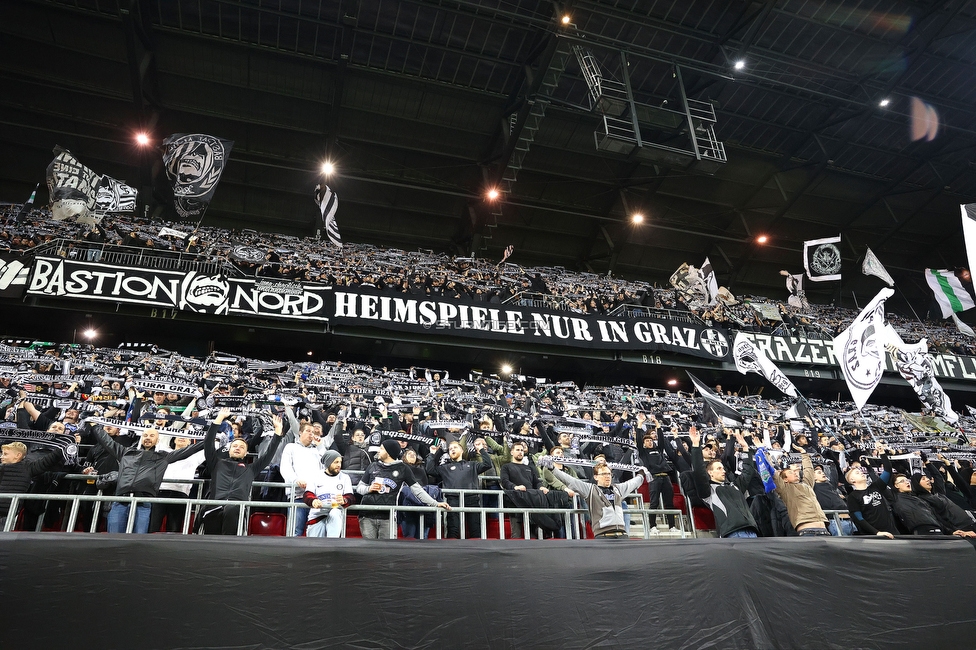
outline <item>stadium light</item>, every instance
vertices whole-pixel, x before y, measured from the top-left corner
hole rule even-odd
[[[510,375],[512,373],[513,369],[511,365],[507,364],[502,364],[501,369],[502,374],[506,375]]]
[[[670,386],[676,386],[678,382],[676,379],[669,379],[667,383]]]
[[[331,161],[327,161],[322,164],[321,172],[326,176],[331,176],[335,171],[335,165]]]
[[[734,69],[740,71],[744,69],[746,64],[745,60],[744,59],[740,59],[734,62]]]
[[[890,103],[890,99],[888,98],[884,98],[879,101],[879,107],[883,108],[887,107]]]
[[[568,14],[564,14],[561,19],[562,24],[565,25],[569,25],[571,22],[571,16]]]
[[[631,220],[633,224],[639,224],[643,223],[644,219],[644,215],[640,213],[636,213],[632,215]]]
[[[144,132],[140,132],[135,135],[135,139],[136,143],[140,146],[146,146],[150,144],[150,139],[148,135]]]
[[[767,243],[768,239],[769,238],[765,235],[761,235],[756,238],[756,242],[759,244],[763,244]]]
[[[493,201],[499,199],[500,193],[497,188],[492,188],[487,191],[486,196],[488,200]]]
[[[83,334],[86,338],[90,340],[96,337],[97,335],[97,331],[93,329],[89,328],[84,331]]]

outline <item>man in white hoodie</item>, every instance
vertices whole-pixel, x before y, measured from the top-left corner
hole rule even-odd
[[[308,484],[321,473],[320,454],[313,442],[313,429],[310,423],[304,422],[300,427],[297,441],[286,445],[281,456],[280,472],[285,482],[294,484],[296,488],[293,495],[291,488],[286,488],[287,496],[291,498],[297,503],[304,504],[304,493]],[[305,531],[309,512],[306,507],[296,508],[294,536],[302,536]]]

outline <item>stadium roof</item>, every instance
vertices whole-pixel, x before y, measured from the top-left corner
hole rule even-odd
[[[719,279],[733,291],[785,297],[779,269],[799,270],[802,240],[844,233],[845,290],[875,292],[878,283],[856,274],[854,263],[869,245],[901,283],[921,290],[920,268],[965,266],[957,205],[976,198],[976,3],[959,1],[666,0],[579,0],[562,4],[537,0],[69,0],[4,3],[0,9],[0,106],[0,198],[21,201],[42,177],[55,143],[68,148],[86,165],[144,188],[164,185],[157,156],[134,145],[134,133],[146,129],[157,142],[174,132],[202,132],[236,141],[205,223],[312,235],[319,219],[311,191],[327,158],[339,169],[330,183],[340,196],[339,227],[347,240],[500,258],[507,244],[516,247],[512,260],[665,282],[679,263],[710,257]],[[484,199],[492,186],[503,190],[497,204]],[[638,211],[647,217],[639,227],[629,220]],[[709,139],[712,111],[718,147]]]

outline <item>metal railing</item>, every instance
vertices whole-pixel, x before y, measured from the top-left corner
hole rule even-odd
[[[84,240],[56,239],[30,250],[32,255],[53,255],[77,261],[87,261],[114,265],[177,271],[193,271],[208,275],[226,275],[239,278],[244,274],[235,266],[202,253],[191,253],[172,250],[127,246],[117,244],[97,243]]]
[[[268,501],[236,501],[209,499],[104,495],[100,491],[94,495],[72,494],[42,494],[0,493],[0,502],[10,500],[10,505],[2,532],[12,532],[17,522],[21,504],[26,501],[61,501],[69,503],[64,528],[74,533],[82,501],[94,503],[88,533],[96,533],[103,503],[128,503],[129,507],[125,532],[132,533],[137,515],[137,504],[186,505],[181,530],[184,535],[189,534],[191,515],[198,518],[204,507],[238,506],[237,536],[246,534],[245,524],[249,508],[274,509],[287,509],[285,536],[294,537],[296,512],[299,508],[310,509],[307,505],[292,499],[286,502]],[[459,515],[460,538],[466,539],[466,512],[478,513],[480,517],[481,538],[487,538],[487,516],[498,516],[499,539],[505,539],[504,516],[521,515],[523,525],[523,537],[529,540],[531,533],[530,516],[534,514],[556,515],[563,518],[567,539],[583,539],[585,527],[581,518],[588,512],[579,506],[578,497],[574,497],[573,507],[568,509],[549,508],[470,507],[464,506],[452,507],[451,512]],[[383,505],[355,505],[347,507],[345,512],[360,513],[382,511],[389,512],[390,538],[398,538],[397,512],[421,512],[421,530],[426,529],[426,516],[433,513],[436,539],[443,539],[443,511],[431,506]],[[636,506],[624,512],[625,518],[637,516],[643,520],[643,539],[650,539],[650,518],[660,515],[677,515],[682,540],[687,536],[681,511],[674,509],[645,509],[641,495],[633,494],[626,498]],[[441,494],[457,495],[460,503],[464,503],[467,495],[494,495],[504,499],[504,492],[499,490],[462,490],[446,489]],[[296,484],[255,481],[254,487],[296,488]],[[206,482],[200,479],[169,480],[169,483],[200,484]],[[65,478],[92,480],[96,475],[69,475]],[[44,518],[40,515],[37,530],[42,528]]]

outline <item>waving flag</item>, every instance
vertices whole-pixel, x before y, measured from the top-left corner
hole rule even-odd
[[[808,278],[812,281],[818,282],[825,281],[837,281],[841,279],[842,258],[837,244],[841,243],[841,236],[804,241],[804,266]]]
[[[718,299],[719,289],[713,268],[708,258],[706,257],[700,269],[700,273],[706,292],[708,304],[712,305],[716,303]]]
[[[689,372],[686,371],[693,384],[700,394],[708,407],[720,421],[725,426],[740,425],[744,422],[744,417],[741,413],[721,399],[716,393],[711,390],[700,380]]]
[[[337,194],[326,185],[317,184],[315,188],[314,197],[315,202],[320,208],[323,225],[332,244],[340,248],[342,247],[341,237],[338,230],[336,219],[336,215],[338,204],[338,199]]]
[[[841,368],[855,404],[860,411],[880,381],[884,370],[884,350],[887,328],[885,321],[885,301],[895,292],[889,288],[884,288],[876,295],[845,330],[832,340],[833,352]]]
[[[28,217],[33,208],[36,197],[36,193],[39,186],[39,182],[35,187],[28,200],[22,207],[16,218],[16,222],[21,222]]]
[[[864,260],[862,264],[862,273],[880,278],[890,286],[894,286],[894,281],[880,261],[870,248],[867,248]]]
[[[181,219],[201,219],[214,195],[216,186],[225,167],[234,143],[230,141],[203,134],[175,134],[164,140],[163,160],[167,177],[171,184],[174,196],[174,206]]]
[[[753,372],[761,375],[777,388],[787,395],[794,397],[798,396],[797,389],[779,368],[742,332],[737,332],[732,348],[733,356],[737,371],[743,374]]]
[[[952,409],[950,400],[936,378],[934,360],[928,352],[927,340],[923,338],[916,344],[905,344],[894,330],[890,330],[887,348],[899,373],[912,387],[925,407],[951,424],[955,424],[959,417]]]
[[[942,312],[943,319],[951,314],[964,311],[976,306],[971,296],[963,287],[960,281],[952,271],[944,270],[925,269],[925,278],[928,285],[932,290]]]

